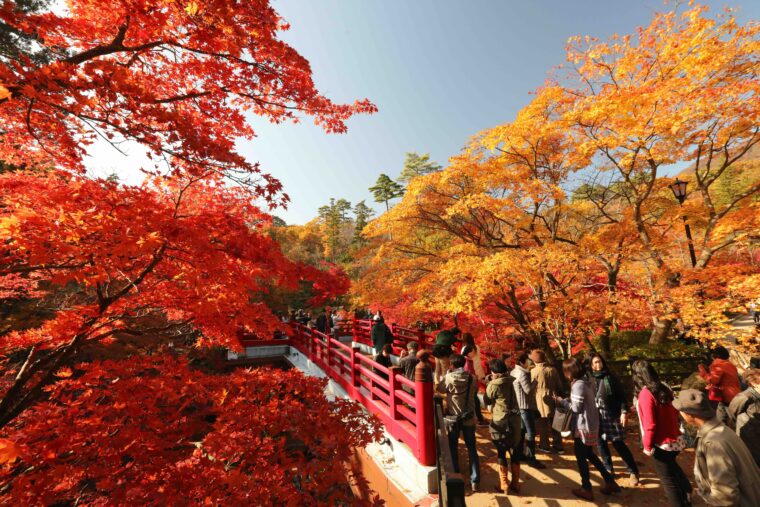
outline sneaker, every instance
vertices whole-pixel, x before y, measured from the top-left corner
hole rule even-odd
[[[571,490],[572,494],[582,499],[589,501],[593,501],[594,499],[593,493],[589,490],[587,490],[582,488],[579,488]]]
[[[613,493],[621,492],[621,488],[614,482],[608,482],[603,485],[603,486],[599,488],[599,490],[602,494],[609,495]]]

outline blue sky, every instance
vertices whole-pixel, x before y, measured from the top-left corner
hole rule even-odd
[[[564,62],[564,45],[571,35],[591,35],[602,39],[614,33],[633,33],[638,26],[647,24],[656,10],[670,10],[659,1],[420,0],[272,0],[273,5],[293,26],[282,37],[310,61],[318,88],[337,103],[367,97],[380,108],[377,114],[352,118],[347,135],[327,135],[307,118],[298,125],[271,125],[256,118],[252,120],[259,137],[252,142],[240,143],[241,152],[281,180],[291,198],[289,209],[274,212],[289,223],[306,223],[330,197],[343,197],[354,203],[364,199],[380,211],[367,190],[383,172],[395,178],[401,172],[405,151],[430,152],[433,158],[444,165],[478,131],[513,119],[517,111],[530,101],[530,92],[543,83],[551,68]],[[760,2],[745,0],[741,3],[709,2],[714,12],[729,4],[739,8],[738,20],[760,19]]]

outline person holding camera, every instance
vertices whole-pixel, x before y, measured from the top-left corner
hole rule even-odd
[[[450,357],[452,370],[447,373],[436,387],[437,391],[447,396],[447,415],[445,419],[447,427],[449,446],[455,471],[460,472],[457,450],[460,432],[462,434],[467,448],[470,466],[470,479],[473,492],[477,492],[480,479],[480,467],[476,444],[476,431],[475,398],[477,391],[477,379],[464,369],[466,361],[464,356],[457,354]]]
[[[497,461],[499,468],[499,484],[497,491],[519,494],[520,461],[524,444],[524,434],[522,430],[520,413],[513,385],[514,379],[508,373],[507,365],[500,359],[494,359],[489,362],[491,374],[486,376],[487,386],[484,401],[486,405],[491,405],[492,421],[489,427],[489,431],[497,453]],[[508,471],[511,467],[512,477],[511,484],[508,477]],[[507,451],[511,459],[511,466],[507,459]]]

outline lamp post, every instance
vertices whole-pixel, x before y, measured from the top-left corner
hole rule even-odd
[[[676,178],[675,182],[670,186],[674,195],[678,201],[681,207],[686,198],[686,189],[687,183],[686,181],[682,181]],[[688,240],[688,244],[691,262],[693,268],[696,267],[696,257],[690,228],[685,213],[682,217],[684,223],[686,236]]]

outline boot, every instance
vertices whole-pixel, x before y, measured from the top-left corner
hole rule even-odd
[[[499,466],[499,486],[497,487],[497,491],[503,493],[507,492],[508,488],[509,488],[508,469],[507,465],[501,464]]]
[[[508,486],[508,492],[514,494],[519,494],[520,492],[519,480],[520,476],[520,463],[511,462],[511,467],[512,479]]]

